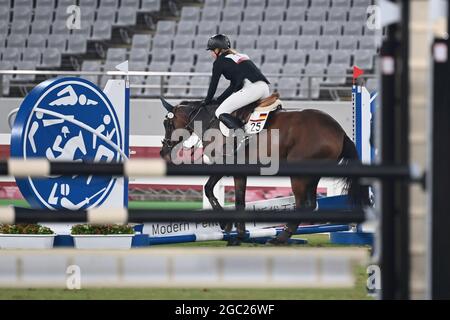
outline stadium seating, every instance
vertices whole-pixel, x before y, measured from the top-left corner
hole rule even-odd
[[[345,76],[354,63],[364,69],[373,69],[379,40],[373,31],[365,28],[366,9],[373,1],[365,0],[205,0],[194,5],[182,6],[177,20],[163,18],[164,0],[78,0],[81,10],[82,24],[81,29],[68,29],[66,25],[68,17],[66,10],[73,0],[17,0],[0,2],[0,67],[4,69],[20,67],[54,69],[65,67],[61,64],[72,58],[82,57],[79,69],[86,71],[108,70],[127,58],[134,67],[152,71],[197,72],[211,72],[212,58],[204,49],[209,36],[218,32],[228,34],[235,48],[247,54],[266,73],[280,75],[271,77],[273,87],[279,90],[287,98],[309,98],[309,85],[312,90],[311,96],[317,97],[318,86],[324,85],[328,86],[345,84]],[[171,77],[166,79],[168,85],[167,94],[172,97],[182,96],[201,97],[207,91],[197,86],[207,86],[206,77]],[[161,15],[154,25],[143,25],[141,20],[152,13]],[[134,89],[132,94],[160,95],[160,89]],[[10,82],[32,79],[4,77],[3,82],[4,93],[9,91]],[[138,84],[161,83],[151,77],[136,79]],[[307,82],[308,73],[320,73],[324,75]],[[125,37],[118,44],[117,35],[128,34],[129,40]],[[97,56],[92,56],[92,47],[99,51]],[[220,86],[224,88],[228,84],[221,79]],[[97,77],[87,77],[98,82]],[[184,85],[188,88],[172,87]]]

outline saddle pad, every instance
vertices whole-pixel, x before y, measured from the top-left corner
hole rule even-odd
[[[274,103],[268,106],[260,108],[255,108],[248,121],[245,126],[245,132],[248,134],[255,134],[261,132],[261,131],[264,127],[269,116],[270,112],[275,110],[281,105],[281,101],[277,99]]]
[[[246,123],[245,128],[245,132],[248,134],[255,134],[260,132],[264,127],[269,115],[270,111],[257,111],[255,110],[251,115],[248,122]]]

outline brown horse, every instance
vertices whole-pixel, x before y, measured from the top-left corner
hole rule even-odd
[[[268,133],[273,129],[279,129],[279,162],[294,162],[308,160],[359,161],[358,153],[354,144],[337,121],[327,114],[317,110],[308,109],[301,111],[287,112],[283,110],[273,111],[266,123],[266,127]],[[168,161],[172,161],[171,156],[172,149],[183,140],[171,141],[172,133],[175,129],[187,129],[190,134],[194,132],[194,121],[201,121],[204,128],[218,128],[218,121],[214,115],[214,110],[219,106],[215,103],[203,108],[198,108],[200,101],[182,101],[178,106],[173,106],[163,99],[161,99],[163,106],[167,109],[168,113],[164,121],[165,137],[162,142],[161,157]],[[314,209],[316,205],[316,191],[320,177],[312,178],[308,177],[291,176],[291,182],[292,190],[294,194],[296,208],[307,208]],[[368,187],[353,183],[352,179],[346,178],[345,182],[347,191],[354,204],[361,205],[366,205],[370,204]],[[235,206],[237,210],[244,210],[247,178],[246,176],[234,176],[235,190]],[[214,210],[221,210],[222,208],[213,192],[214,187],[223,176],[210,176],[204,188],[205,193]],[[298,224],[288,223],[281,234],[271,241],[272,244],[283,244],[287,242],[292,234],[297,230]],[[238,232],[238,236],[229,241],[227,245],[239,245],[245,237],[245,223],[236,223],[236,228]],[[231,232],[232,224],[221,225],[226,232]],[[256,106],[254,104],[244,108],[248,113]],[[199,137],[203,137],[203,132],[195,132]],[[247,153],[252,151],[246,149]]]

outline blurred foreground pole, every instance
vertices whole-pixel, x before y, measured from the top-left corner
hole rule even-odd
[[[409,68],[408,64],[409,56],[409,1],[395,0],[382,7],[385,11],[380,15],[392,15],[399,8],[399,19],[387,26],[387,36],[382,45],[380,61],[381,90],[381,156],[382,164],[409,164]],[[410,276],[409,255],[409,186],[407,182],[398,180],[382,181],[381,230],[380,265],[381,271],[381,299],[409,299],[410,294],[409,281]]]

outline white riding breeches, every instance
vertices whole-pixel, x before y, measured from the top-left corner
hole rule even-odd
[[[215,113],[218,118],[222,113],[231,113],[242,107],[243,107],[260,99],[266,98],[270,96],[270,91],[269,87],[267,83],[263,81],[258,81],[254,83],[245,78],[243,88],[236,92],[231,95],[225,100],[222,103],[217,109]]]

